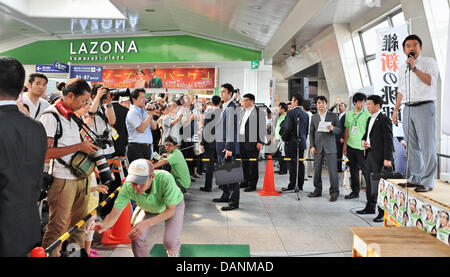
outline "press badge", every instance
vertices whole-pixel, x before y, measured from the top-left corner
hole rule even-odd
[[[352,134],[357,134],[358,132],[358,127],[357,126],[353,126],[352,130]]]
[[[116,139],[120,136],[119,135],[115,128],[111,127],[112,131],[111,134],[113,139],[116,140],[118,140]]]

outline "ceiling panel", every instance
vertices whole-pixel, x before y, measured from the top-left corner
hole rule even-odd
[[[72,38],[77,38],[81,36],[130,35],[141,34],[158,35],[173,32],[184,33],[221,41],[254,49],[262,50],[271,39],[291,10],[299,1],[297,0],[159,0],[110,0],[128,20],[111,19],[33,18],[0,4],[0,32],[1,36],[0,49],[3,40],[16,39],[15,31],[20,36],[25,37],[29,36],[39,38],[46,35],[45,39]],[[26,22],[25,27],[29,29],[28,33],[14,26],[18,22]],[[90,1],[86,1],[88,9]],[[148,9],[155,10],[148,13]]]

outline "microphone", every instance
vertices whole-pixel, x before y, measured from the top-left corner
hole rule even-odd
[[[415,58],[416,53],[413,51],[411,51],[408,55],[408,59],[411,57]],[[411,64],[408,63],[407,66],[408,69],[411,70]]]

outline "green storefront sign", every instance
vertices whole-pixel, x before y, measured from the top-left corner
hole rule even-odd
[[[8,51],[0,53],[0,56],[11,56],[17,58],[22,64],[48,64],[52,63],[56,60],[62,62],[70,62],[74,64],[94,64],[117,63],[158,63],[166,62],[170,63],[181,62],[211,62],[234,61],[257,61],[261,60],[261,51],[257,51],[209,40],[188,36],[154,36],[148,37],[105,38],[99,39],[65,40],[53,40],[39,41]]]

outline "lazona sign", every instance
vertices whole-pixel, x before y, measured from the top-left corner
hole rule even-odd
[[[129,54],[133,52],[138,54],[138,49],[136,44],[134,40],[128,42],[124,40],[117,40],[113,41],[97,41],[81,42],[81,44],[74,42],[70,42],[70,54],[69,61],[92,61],[125,60],[125,54]]]

